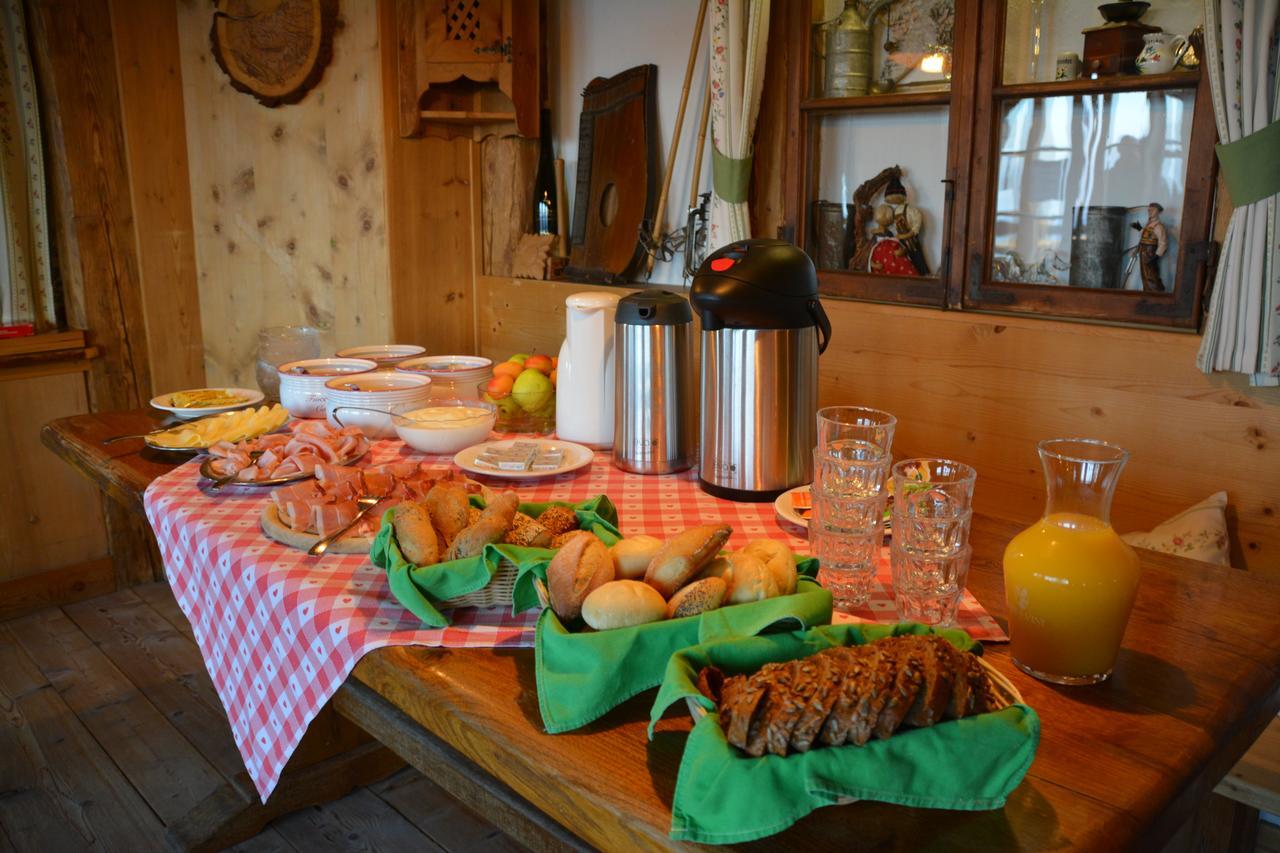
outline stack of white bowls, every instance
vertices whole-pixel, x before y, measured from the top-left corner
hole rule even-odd
[[[344,358],[317,358],[288,362],[278,366],[280,401],[294,418],[321,418],[326,416],[325,403],[325,383],[334,378],[345,375],[369,372],[376,369],[376,362],[366,359]]]
[[[328,420],[336,426],[356,426],[371,439],[393,438],[397,434],[390,413],[402,413],[425,406],[431,398],[431,378],[424,376],[386,371],[331,378],[325,385],[325,409]]]
[[[398,364],[395,369],[399,372],[429,376],[432,380],[432,396],[436,399],[471,399],[476,397],[476,389],[479,383],[492,377],[492,360],[478,356],[456,355],[437,355],[407,360]]]

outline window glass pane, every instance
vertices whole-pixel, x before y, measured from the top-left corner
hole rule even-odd
[[[948,129],[948,107],[942,106],[890,111],[863,111],[822,117],[816,124],[817,149],[813,166],[816,197],[811,208],[812,253],[819,268],[846,269],[890,275],[936,276],[941,257],[945,210],[944,203]],[[884,175],[884,170],[896,167],[899,173]]]
[[[1084,60],[1084,30],[1101,27],[1106,23],[1096,3],[1077,0],[1007,0],[1003,71],[1003,83],[1008,84],[1051,81],[1056,79],[1057,58],[1064,53],[1071,53]],[[1204,0],[1159,0],[1138,17],[1138,25],[1185,36],[1203,21]],[[1133,43],[1141,49],[1141,32],[1134,34]],[[1100,42],[1104,49],[1112,49],[1113,42]],[[1082,74],[1089,77],[1089,69],[1082,66]],[[1131,6],[1146,5],[1135,2]]]
[[[840,0],[819,0],[813,4],[814,18],[812,35],[813,55],[810,90],[813,97],[855,97],[896,92],[949,89],[951,77],[955,7],[954,0],[897,0],[891,3],[847,2]],[[867,12],[872,9],[876,12],[868,18]]]
[[[1105,95],[1014,100],[1004,104],[997,178],[992,279],[1085,287],[1157,291],[1171,291],[1178,250],[1176,234],[1180,220],[1194,100],[1194,90],[1161,92],[1130,92]],[[1163,207],[1152,220],[1150,203]]]

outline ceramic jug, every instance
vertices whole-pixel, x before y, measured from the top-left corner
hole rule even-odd
[[[1190,45],[1186,38],[1165,32],[1157,32],[1144,35],[1144,47],[1134,62],[1141,74],[1162,74],[1170,72],[1188,49]]]

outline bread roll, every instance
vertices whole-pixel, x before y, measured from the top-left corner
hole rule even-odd
[[[706,525],[686,530],[668,540],[653,558],[646,570],[644,580],[667,599],[698,573],[700,569],[718,553],[731,534],[733,529],[726,525]]]
[[[546,548],[551,545],[552,537],[549,531],[540,523],[524,513],[517,512],[514,517],[512,526],[506,533],[501,541],[505,543],[521,546]]]
[[[577,530],[570,530],[552,536],[550,548],[557,549],[561,548],[571,539],[580,534],[588,535],[598,539],[595,534],[589,531]]]
[[[762,560],[773,574],[780,595],[789,595],[795,592],[797,583],[797,575],[794,554],[785,543],[775,539],[758,539],[750,542],[741,550]]]
[[[446,544],[451,544],[457,535],[471,523],[468,519],[469,501],[463,485],[452,481],[437,481],[428,492],[425,500],[434,525]]]
[[[727,593],[728,587],[725,581],[718,577],[707,577],[693,582],[676,592],[667,605],[666,616],[670,619],[694,615],[720,607]]]
[[[584,531],[580,531],[571,536],[552,559],[546,570],[548,592],[552,609],[562,621],[571,621],[580,615],[585,598],[598,587],[612,580],[614,576],[613,563],[605,546],[597,537]]]
[[[538,517],[538,522],[549,531],[552,536],[578,529],[579,522],[575,512],[571,507],[553,505],[544,510]]]
[[[761,559],[751,554],[741,551],[725,555],[731,566],[731,584],[724,604],[736,604],[753,602],[777,596],[779,589],[773,574]]]
[[[400,503],[395,509],[392,521],[397,543],[406,560],[415,565],[422,566],[432,565],[438,562],[440,558],[439,542],[427,504],[422,501]]]
[[[506,491],[494,498],[481,513],[479,519],[459,532],[449,549],[448,560],[460,559],[480,554],[486,545],[499,542],[513,524],[518,504],[518,495],[513,491]]]
[[[591,627],[597,630],[605,630],[629,627],[662,620],[667,612],[667,604],[659,593],[646,583],[633,580],[614,580],[598,587],[586,597],[581,609],[583,619]]]
[[[616,576],[620,578],[633,579],[642,579],[649,564],[662,546],[662,541],[654,537],[643,534],[620,540],[611,547],[610,553],[614,563]]]

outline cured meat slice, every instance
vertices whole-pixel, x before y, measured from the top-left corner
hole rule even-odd
[[[321,485],[338,482],[345,479],[359,478],[363,475],[358,467],[327,464],[320,464],[315,467],[316,479]]]
[[[312,502],[300,500],[292,500],[284,502],[283,506],[277,506],[277,512],[283,522],[288,526],[296,530],[307,532],[314,530],[313,522],[313,507],[315,506]]]
[[[354,519],[359,509],[357,504],[353,501],[343,501],[330,504],[316,504],[312,506],[312,530],[323,537],[333,534]]]
[[[418,470],[418,463],[414,461],[398,461],[376,466],[372,466],[366,470],[382,473],[386,473],[398,479],[407,478],[413,476]]]
[[[308,481],[279,487],[272,492],[271,497],[276,506],[278,512],[284,517],[284,504],[293,501],[312,503],[321,494],[315,483]]]
[[[395,478],[388,473],[371,469],[366,469],[363,474],[364,493],[370,495],[385,495],[390,494],[395,485]]]

